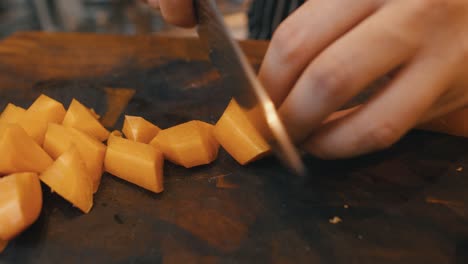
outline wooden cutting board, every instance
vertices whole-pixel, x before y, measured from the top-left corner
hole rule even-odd
[[[189,170],[169,164],[165,167],[165,192],[157,196],[106,174],[95,198],[95,205],[90,215],[84,215],[44,187],[44,207],[38,222],[10,244],[0,258],[1,263],[308,263],[468,263],[468,139],[419,131],[411,133],[390,150],[351,160],[326,162],[305,157],[311,173],[309,183],[299,184],[272,157],[242,168],[223,151],[215,164]],[[26,107],[42,92],[67,104],[75,97],[102,115],[118,119],[114,127],[120,128],[122,123],[121,109],[126,114],[143,116],[164,128],[197,118],[214,124],[229,100],[229,84],[223,81],[209,63],[197,40],[144,36],[129,37],[103,35],[20,33],[0,42],[0,108],[11,102]],[[267,46],[265,42],[243,42],[242,46],[255,66],[261,62]]]

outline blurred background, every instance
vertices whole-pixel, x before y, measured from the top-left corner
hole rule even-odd
[[[159,12],[148,7],[141,0],[0,0],[0,38],[3,38],[17,31],[35,31],[86,32],[124,34],[130,35],[135,34],[160,34],[178,36],[195,36],[194,30],[181,29],[165,24]],[[237,39],[246,39],[248,35],[247,11],[251,0],[217,0],[218,4],[225,18],[227,24]]]

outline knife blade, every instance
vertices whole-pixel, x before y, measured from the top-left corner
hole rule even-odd
[[[305,175],[306,171],[305,167],[299,152],[294,145],[283,124],[271,99],[265,89],[257,78],[255,73],[247,58],[236,41],[232,37],[224,22],[223,18],[216,4],[215,0],[195,0],[194,4],[196,15],[198,20],[197,33],[203,45],[208,51],[211,62],[225,80],[226,87],[232,94],[232,96],[247,114],[250,121],[271,146],[275,154],[283,163],[288,168],[298,175]]]

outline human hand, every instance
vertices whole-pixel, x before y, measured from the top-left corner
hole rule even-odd
[[[185,27],[192,27],[196,25],[196,22],[193,5],[193,0],[143,0],[148,3],[151,7],[160,9],[163,17],[167,22],[178,26]]]
[[[397,141],[412,128],[424,122],[464,107],[468,102],[468,1],[464,0],[309,0],[286,20],[275,33],[260,72],[259,77],[279,108],[280,115],[294,140],[312,154],[325,159],[347,158],[387,148]],[[394,69],[398,69],[394,78],[364,105],[349,111],[334,113],[372,82]]]

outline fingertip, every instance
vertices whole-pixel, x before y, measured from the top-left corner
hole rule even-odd
[[[196,21],[193,4],[193,0],[160,0],[159,5],[163,18],[169,23],[178,26],[188,28],[194,27],[196,25]]]
[[[168,15],[164,15],[164,13],[163,12],[163,16],[165,20],[166,21],[170,24],[181,27],[186,28],[192,28],[196,26],[196,22],[195,18],[188,18],[190,17],[181,18]]]
[[[349,121],[351,114],[356,113],[359,107],[349,109],[337,112],[333,114],[312,134],[307,138],[302,145],[302,148],[313,156],[323,160],[336,160],[349,158],[361,154],[364,149],[355,144],[353,137],[335,136],[336,133],[344,122]]]
[[[310,138],[302,147],[305,151],[309,153],[313,156],[319,159],[324,160],[335,160],[339,158],[339,155],[336,155],[333,150],[328,149],[318,142],[317,138]]]

